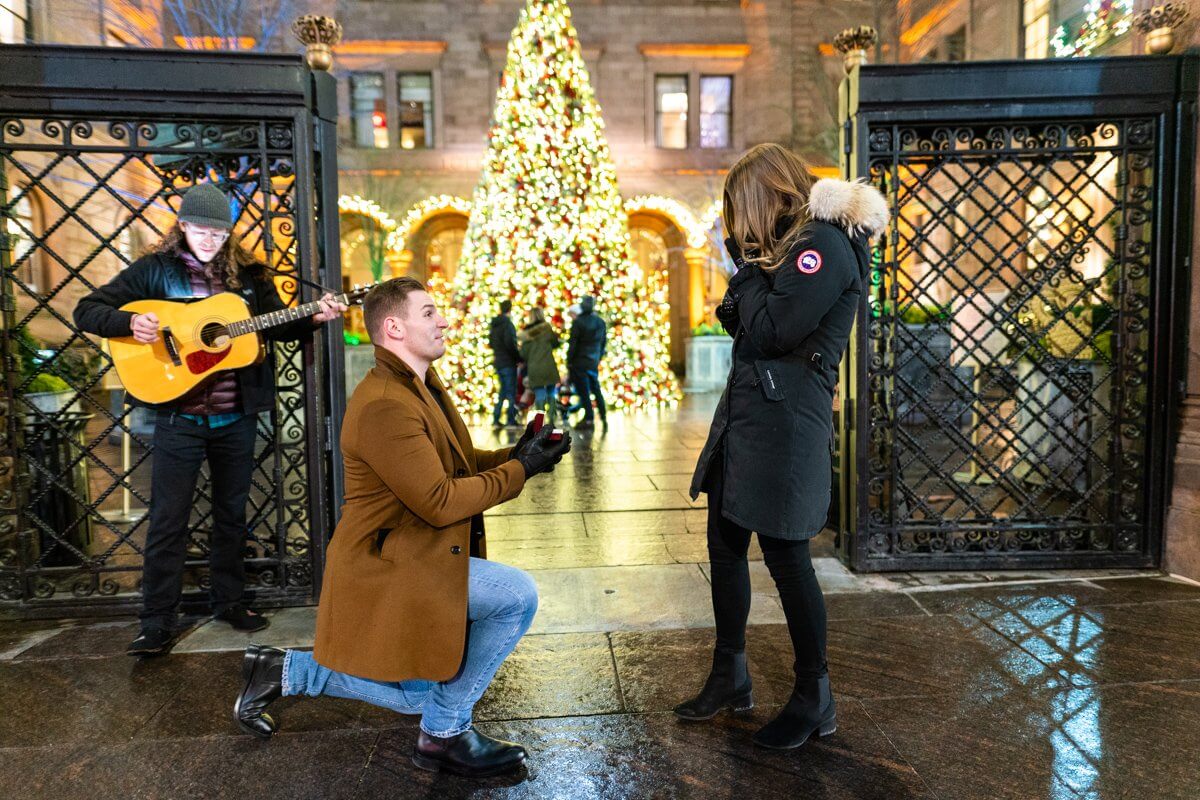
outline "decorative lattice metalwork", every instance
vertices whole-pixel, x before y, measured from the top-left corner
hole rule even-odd
[[[136,603],[148,514],[153,417],[123,406],[121,390],[102,341],[76,330],[71,313],[79,298],[129,264],[171,224],[181,193],[198,181],[217,181],[235,200],[243,243],[284,276],[276,279],[285,300],[296,294],[300,241],[297,231],[302,179],[297,173],[303,117],[263,120],[0,116],[0,221],[8,225],[0,249],[6,321],[4,336],[6,409],[0,478],[6,482],[0,502],[0,599],[26,607]],[[311,600],[314,569],[310,535],[325,532],[312,518],[312,482],[308,463],[315,377],[301,344],[274,345],[278,392],[275,410],[260,416],[246,550],[248,584],[262,604],[281,604]],[[190,526],[185,598],[202,598],[207,584],[208,536],[212,521],[207,472],[201,478]]]
[[[1150,266],[1154,211],[1156,135],[1155,119],[1130,117],[1071,122],[921,126],[873,123],[866,134],[868,178],[887,195],[894,219],[889,235],[874,255],[864,336],[867,385],[859,388],[859,401],[869,403],[865,451],[866,555],[878,558],[932,558],[1074,553],[1143,554],[1146,544],[1148,375],[1151,347],[1152,272]]]

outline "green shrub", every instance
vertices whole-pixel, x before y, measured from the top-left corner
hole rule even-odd
[[[59,377],[48,373],[40,373],[35,376],[26,389],[26,393],[59,392],[70,391],[71,387],[66,381]]]

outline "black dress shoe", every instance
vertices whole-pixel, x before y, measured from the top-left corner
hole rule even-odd
[[[773,749],[791,749],[801,746],[814,735],[823,737],[833,734],[837,729],[835,704],[830,688],[828,675],[812,680],[798,682],[788,702],[776,717],[752,736],[752,741],[757,745]]]
[[[525,748],[517,744],[488,737],[472,729],[453,737],[446,738],[434,737],[421,730],[416,743],[412,759],[415,766],[432,771],[444,771],[469,777],[482,778],[514,771],[524,764],[527,756]]]
[[[131,656],[151,657],[164,654],[169,651],[174,642],[174,632],[165,628],[148,626],[141,629],[138,636],[128,645],[126,653]]]
[[[235,605],[215,615],[214,619],[228,622],[236,630],[247,632],[255,632],[267,628],[270,623],[269,619],[259,613],[240,605]]]
[[[736,653],[714,651],[713,667],[699,695],[675,707],[674,712],[678,718],[690,721],[698,721],[710,719],[725,708],[738,713],[753,709],[752,683],[748,672],[745,651]]]
[[[242,672],[244,685],[235,702],[234,715],[236,722],[243,731],[262,738],[268,738],[276,732],[278,726],[265,709],[282,695],[282,680],[285,651],[260,645],[251,645],[245,652]]]

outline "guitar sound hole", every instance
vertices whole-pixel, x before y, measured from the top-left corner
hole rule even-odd
[[[201,331],[201,341],[207,347],[222,347],[228,344],[230,340],[227,328],[222,324],[213,322],[204,325]]]

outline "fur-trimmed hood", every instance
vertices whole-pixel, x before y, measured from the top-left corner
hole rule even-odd
[[[862,181],[850,182],[838,179],[821,178],[811,188],[808,207],[812,218],[843,227],[851,236],[860,231],[865,232],[870,237],[875,237],[886,229],[889,218],[888,206],[884,197],[876,188]]]

